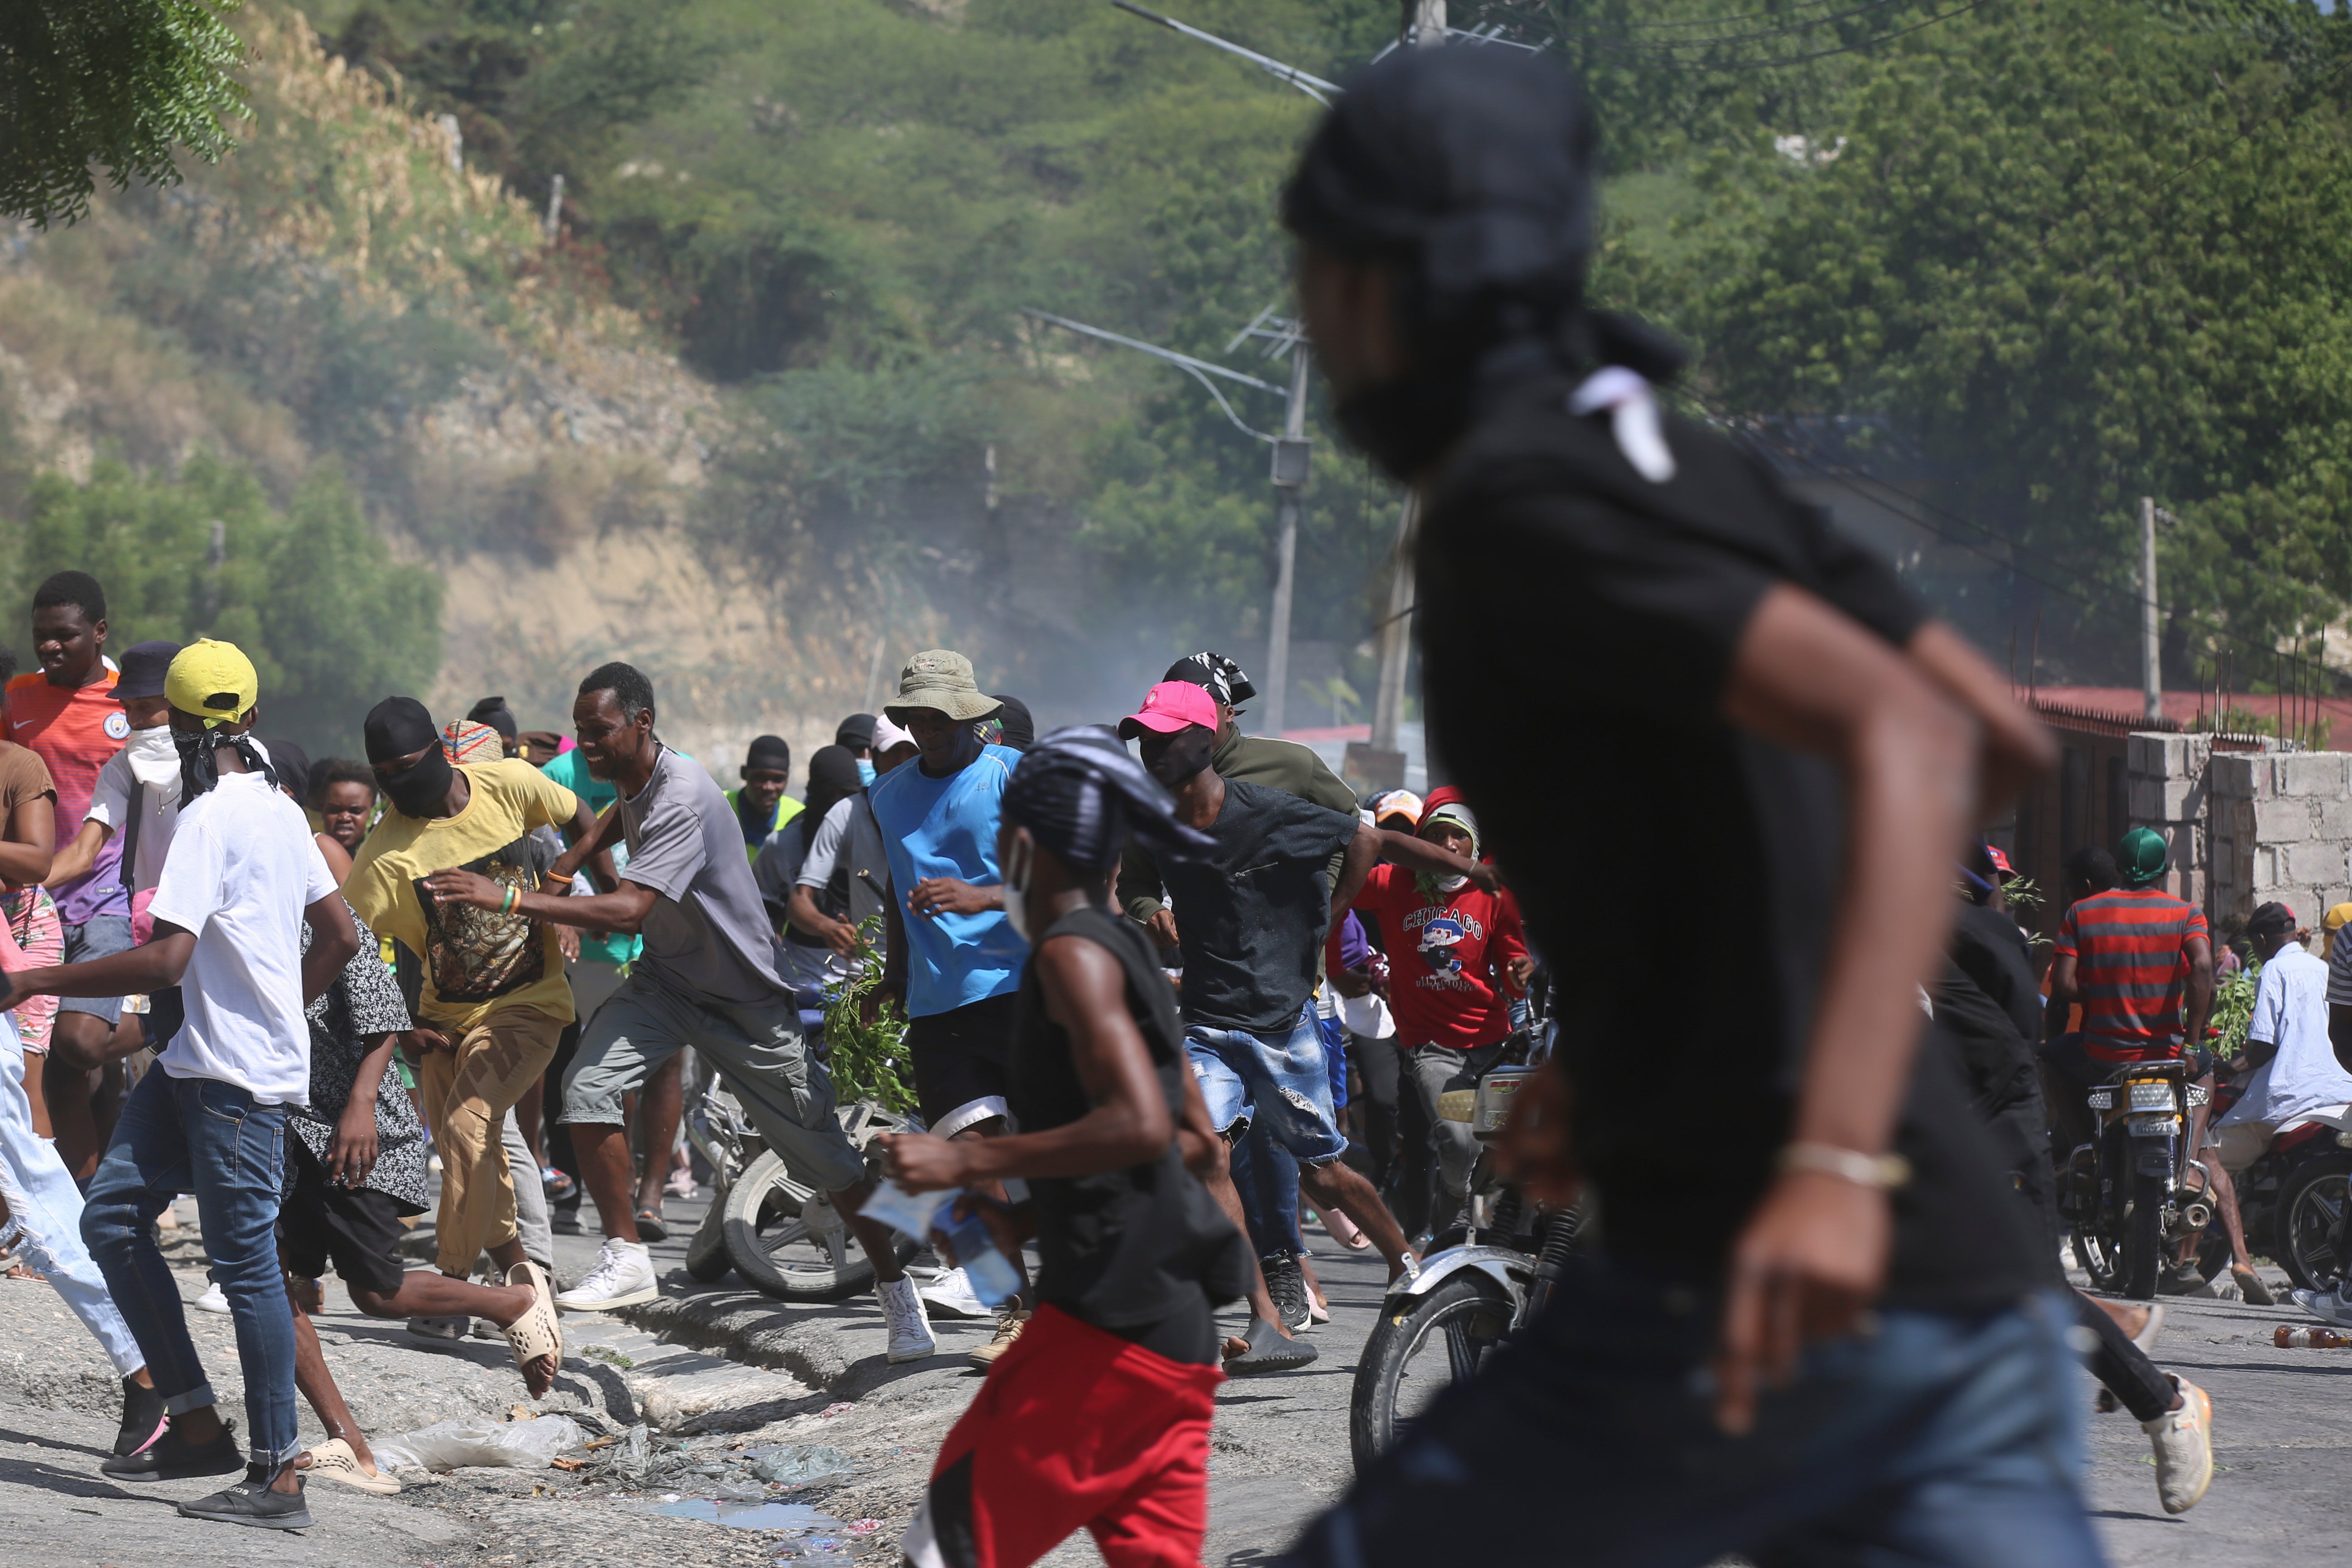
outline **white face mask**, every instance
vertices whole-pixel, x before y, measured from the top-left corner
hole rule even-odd
[[[1013,855],[1003,870],[1006,920],[1013,931],[1025,944],[1032,941],[1028,926],[1025,900],[1034,868],[1034,840],[1017,834],[1013,841]]]

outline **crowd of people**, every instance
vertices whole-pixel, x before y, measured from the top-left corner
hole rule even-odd
[[[1116,724],[1034,730],[952,649],[915,653],[881,714],[851,714],[795,779],[785,741],[752,741],[730,787],[661,738],[653,684],[625,662],[584,673],[564,732],[526,731],[499,697],[446,721],[402,694],[363,715],[364,761],[320,763],[265,731],[255,665],[225,641],[110,647],[104,589],[81,570],[40,584],[30,624],[40,668],[8,681],[1,756],[1,1191],[22,1270],[47,1276],[124,1381],[111,1479],[241,1478],[179,1511],[251,1526],[306,1527],[310,1478],[389,1491],[310,1326],[330,1268],[357,1308],[427,1337],[502,1337],[534,1396],[563,1365],[563,1316],[652,1300],[687,1082],[710,1074],[865,1248],[893,1363],[935,1354],[932,1312],[993,1316],[979,1393],[945,1443],[903,1549],[918,1568],[1019,1568],[1085,1527],[1115,1565],[1197,1561],[1217,1384],[1311,1364],[1305,1329],[1328,1314],[1300,1216],[1409,1281],[1467,1202],[1478,1147],[1443,1107],[1500,1065],[1556,952],[1610,982],[1557,1000],[1555,1053],[1521,1091],[1495,1157],[1531,1199],[1586,1214],[1590,1238],[1539,1315],[1444,1396],[1291,1549],[1286,1563],[1869,1561],[2069,1567],[2100,1561],[2081,1497],[2076,1355],[2148,1431],[2164,1508],[2193,1507],[2212,1476],[2210,1399],[2148,1359],[2163,1314],[2071,1291],[2061,1270],[2050,1150],[2080,1141],[2086,1090],[2125,1064],[2183,1057],[2232,1103],[2191,1123],[2246,1298],[2262,1301],[2231,1184],[2284,1125],[2352,1097],[2330,1039],[2352,1039],[2352,941],[2313,958],[2293,910],[2264,904],[2243,927],[2262,979],[2243,1047],[2219,1065],[2201,1053],[2216,963],[2203,913],[2163,890],[2167,846],[2147,831],[2073,858],[2046,994],[1979,823],[2052,761],[2049,739],[1973,650],[1718,434],[1660,413],[1676,351],[1582,299],[1593,224],[1592,128],[1578,92],[1545,61],[1471,49],[1399,51],[1357,78],[1312,137],[1284,197],[1307,324],[1349,439],[1424,499],[1416,564],[1431,740],[1456,783],[1359,797],[1305,746],[1242,733],[1252,682],[1225,653],[1179,658]],[[851,982],[901,1012],[919,1128],[858,1146],[841,1128],[820,1021]],[[194,1197],[214,1307],[234,1319],[247,1431],[217,1412],[157,1229],[184,1194]],[[1631,917],[1650,889],[1738,889],[1752,919],[1715,934],[1704,983],[1660,990],[1656,923]],[[866,1206],[884,1179],[905,1194],[957,1190],[927,1283]],[[581,1230],[584,1197],[604,1237],[594,1266],[559,1290],[551,1237]],[[1569,736],[1597,721],[1638,767],[1595,766]],[[407,1269],[399,1244],[430,1205],[435,1260]],[[2315,1315],[2352,1324],[2352,1300],[2303,1292]],[[299,1441],[298,1394],[330,1436]],[[2183,1252],[2169,1285],[2207,1285]]]

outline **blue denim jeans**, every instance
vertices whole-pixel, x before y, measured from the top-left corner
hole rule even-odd
[[[1310,1001],[1286,1034],[1262,1034],[1190,1024],[1185,1033],[1188,1056],[1213,1125],[1226,1131],[1244,1120],[1265,1123],[1275,1141],[1302,1163],[1321,1164],[1339,1157],[1347,1149],[1332,1102],[1330,1068],[1319,1021]]]
[[[1299,1168],[1297,1161],[1275,1140],[1269,1124],[1262,1120],[1252,1123],[1245,1134],[1233,1142],[1230,1151],[1230,1173],[1241,1203],[1252,1247],[1261,1260],[1300,1254],[1307,1250],[1299,1227]]]
[[[1765,1394],[1752,1432],[1734,1438],[1714,1426],[1706,1364],[1717,1321],[1710,1294],[1601,1260],[1572,1266],[1545,1313],[1467,1383],[1454,1385],[1279,1561],[1288,1568],[1423,1568],[1433,1563],[1694,1568],[1736,1552],[1761,1568],[2097,1568],[2104,1562],[2079,1495],[2081,1379],[2063,1335],[2072,1315],[2054,1294],[1979,1313],[1882,1310],[1870,1332],[1811,1346],[1792,1385]]]
[[[167,1413],[175,1415],[215,1402],[190,1334],[176,1281],[153,1241],[151,1224],[179,1192],[194,1192],[213,1273],[231,1308],[244,1381],[250,1462],[273,1468],[301,1451],[297,1427],[294,1331],[275,1238],[285,1158],[285,1109],[255,1102],[247,1090],[216,1079],[169,1077],[160,1067],[148,1070],[126,1099],[112,1140],[90,1185],[81,1220],[82,1235],[142,1352]]]

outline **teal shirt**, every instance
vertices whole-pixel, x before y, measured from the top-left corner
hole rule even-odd
[[[611,782],[593,778],[587,769],[583,752],[576,749],[561,753],[542,768],[543,774],[570,789],[590,806],[591,811],[600,816],[616,799],[616,789]],[[580,961],[617,966],[631,963],[642,951],[642,937],[582,931]],[[613,854],[616,867],[626,864],[626,847],[615,844]]]

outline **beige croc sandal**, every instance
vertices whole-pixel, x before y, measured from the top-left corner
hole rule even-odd
[[[402,1483],[396,1478],[381,1471],[371,1473],[361,1465],[347,1441],[337,1437],[307,1451],[301,1473],[311,1479],[336,1481],[375,1495],[396,1495],[403,1490]]]
[[[506,1281],[509,1285],[529,1284],[536,1297],[530,1310],[504,1331],[519,1371],[524,1373],[528,1386],[528,1363],[542,1356],[549,1356],[559,1375],[562,1359],[562,1333],[554,1304],[552,1284],[539,1265],[527,1259],[507,1271]]]

